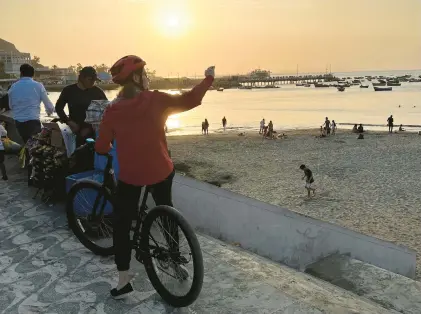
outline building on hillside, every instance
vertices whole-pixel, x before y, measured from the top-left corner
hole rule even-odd
[[[54,68],[42,67],[44,68],[39,68],[35,69],[35,79],[39,80],[46,84],[66,84],[71,83],[76,80],[74,78],[75,75],[70,69],[66,68]]]
[[[20,66],[25,63],[30,63],[31,61],[31,57],[30,53],[13,52],[3,51],[5,50],[0,50],[0,61],[4,63],[4,70],[6,74],[14,75],[14,76],[18,77],[20,74]]]

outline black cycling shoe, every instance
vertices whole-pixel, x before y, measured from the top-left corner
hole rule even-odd
[[[134,291],[134,290],[130,282],[127,284],[122,288],[118,290],[115,288],[110,291],[111,296],[115,299],[120,299],[124,298]]]

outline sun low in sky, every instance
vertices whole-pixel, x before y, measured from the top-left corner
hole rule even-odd
[[[231,74],[244,73],[259,67],[278,73],[296,73],[297,63],[301,72],[325,72],[326,65],[330,64],[333,72],[365,70],[421,69],[421,0],[211,0],[76,0],[68,1],[46,0],[0,0],[2,4],[2,17],[0,21],[0,37],[15,44],[18,49],[40,57],[42,64],[64,66],[80,64],[84,65],[105,63],[109,65],[122,56],[129,54],[138,54],[147,61],[149,68],[164,76],[177,73],[181,76],[199,74],[209,65],[217,64],[218,74]],[[15,26],[19,15],[19,27]]]
[[[157,12],[156,21],[155,21],[157,28],[161,34],[161,35],[165,36],[176,37],[185,35],[188,30],[189,22],[189,18],[186,12],[176,8],[171,9],[163,9]]]

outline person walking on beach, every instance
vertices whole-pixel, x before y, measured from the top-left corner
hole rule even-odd
[[[330,135],[331,131],[331,123],[329,119],[328,118],[327,116],[324,123],[324,125],[326,132],[327,135]]]
[[[134,291],[130,282],[132,277],[129,273],[132,248],[130,238],[131,220],[138,207],[139,200],[143,186],[153,186],[152,195],[156,205],[162,205],[173,206],[172,197],[172,185],[175,172],[174,165],[169,155],[164,128],[165,122],[170,115],[190,110],[202,104],[202,100],[213,82],[215,75],[215,67],[211,66],[204,73],[206,78],[190,91],[179,95],[171,95],[157,91],[149,91],[149,82],[145,67],[147,62],[136,56],[130,55],[122,58],[113,65],[110,70],[113,82],[120,85],[122,89],[114,105],[110,106],[105,110],[99,129],[99,133],[94,149],[101,154],[107,154],[111,148],[110,144],[115,140],[120,171],[118,178],[116,197],[116,204],[114,208],[113,239],[115,251],[115,262],[118,272],[118,283],[110,292],[112,297],[120,299]],[[182,265],[169,262],[168,271],[177,274],[178,280],[185,281],[189,275]],[[178,231],[169,235],[172,249],[177,250]]]
[[[205,119],[204,124],[204,131],[206,135],[208,135],[209,123],[207,119]]]
[[[335,135],[337,127],[335,120],[332,120],[332,128],[331,126],[332,131],[332,135]]]
[[[274,137],[273,136],[273,123],[270,119],[270,121],[268,125],[268,132],[267,136],[270,138]]]
[[[314,180],[313,175],[311,170],[303,164],[300,167],[300,169],[304,171],[304,175],[302,179],[302,180],[306,179],[305,189],[306,189],[308,193],[308,197],[312,196],[311,195],[310,192],[312,191],[314,196],[315,192],[315,188],[311,187],[314,182]]]
[[[25,145],[31,137],[41,132],[41,124],[40,120],[41,106],[41,102],[43,102],[47,115],[51,115],[54,111],[54,107],[48,96],[47,92],[43,84],[33,80],[35,72],[34,68],[28,64],[24,64],[20,66],[20,79],[12,85],[8,92],[9,100],[9,106],[12,112],[17,130]],[[30,178],[32,173],[32,166],[28,165],[28,185],[31,186],[32,182]],[[26,149],[26,162],[29,163],[29,153]]]
[[[393,125],[394,127],[393,121],[394,123],[393,115],[391,115],[387,120],[389,133],[392,133],[393,131]]]
[[[225,116],[224,116],[222,120],[222,123],[223,127],[225,133],[226,130],[227,120]]]
[[[260,122],[260,127],[259,134],[264,134],[265,124],[265,119],[263,118]]]
[[[0,143],[0,169],[2,176],[2,180],[8,180],[7,174],[6,172],[6,168],[4,164],[5,158],[5,148],[3,143],[3,139],[6,139],[7,135],[7,132],[3,125],[4,124],[0,124],[0,138],[1,136]]]

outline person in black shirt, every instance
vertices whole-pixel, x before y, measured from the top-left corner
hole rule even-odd
[[[394,122],[393,115],[391,115],[387,120],[388,125],[389,133],[392,133],[393,131],[394,124],[392,123]]]
[[[304,175],[302,179],[306,179],[306,183],[305,187],[308,193],[308,197],[312,196],[310,194],[311,190],[312,191],[314,196],[315,192],[315,188],[311,186],[314,182],[314,180],[313,175],[311,170],[303,164],[300,167],[300,169],[304,171]]]
[[[84,67],[79,74],[78,82],[74,84],[65,87],[61,93],[55,107],[55,109],[61,121],[67,124],[77,136],[77,147],[84,144],[85,140],[90,137],[95,138],[95,133],[89,124],[85,123],[86,112],[92,100],[108,100],[102,89],[94,84],[98,80],[96,70],[92,67]],[[64,111],[64,110],[67,103],[69,114],[68,117]]]

